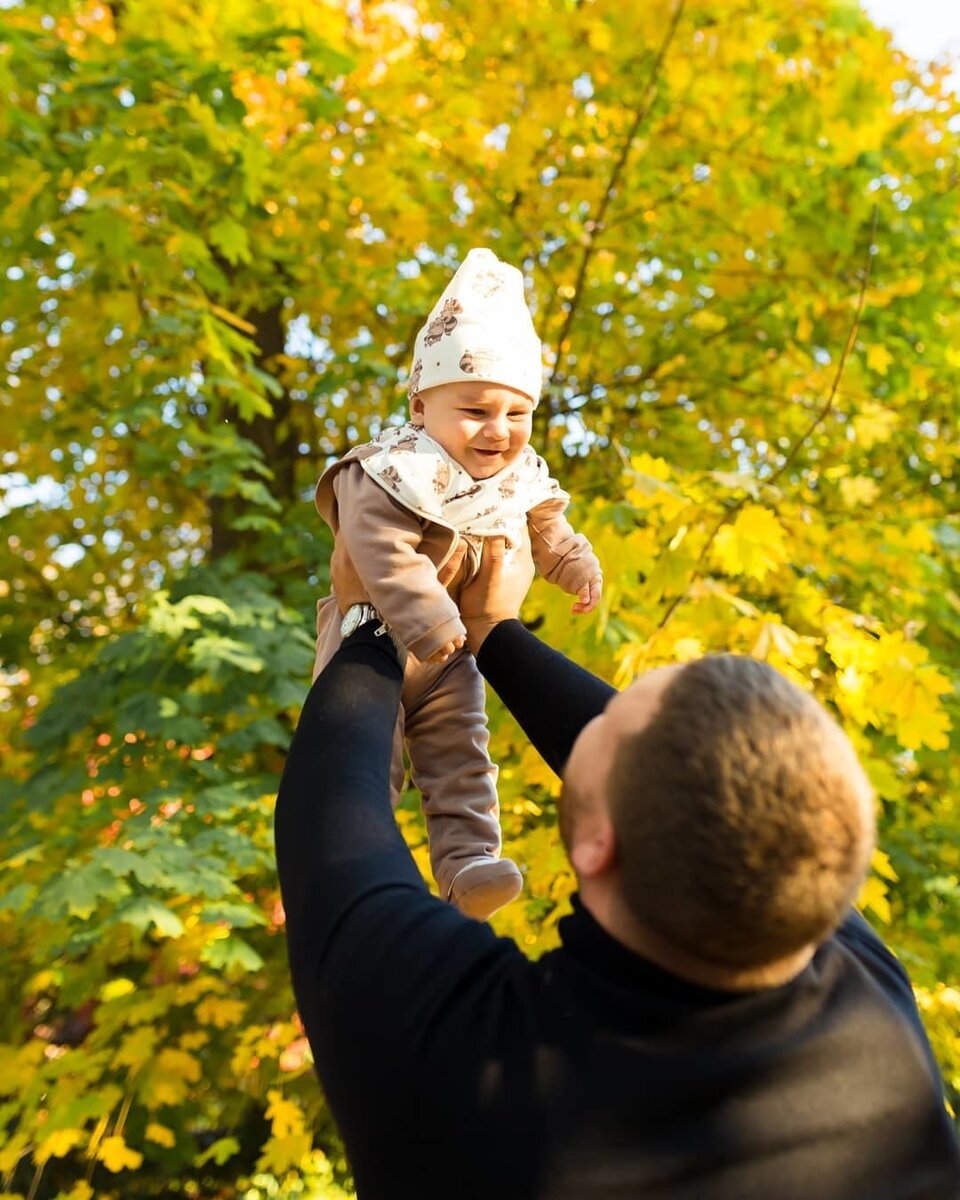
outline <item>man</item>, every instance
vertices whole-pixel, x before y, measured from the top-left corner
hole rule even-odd
[[[870,791],[846,739],[816,703],[764,665],[730,655],[649,673],[620,695],[539,641],[515,619],[530,581],[529,559],[490,543],[479,580],[461,594],[463,617],[478,666],[551,766],[564,775],[560,829],[580,887],[572,915],[560,921],[562,947],[531,964],[514,944],[429,895],[396,828],[388,798],[388,773],[402,672],[395,649],[375,617],[350,635],[308,695],[277,799],[277,850],[295,992],[325,1092],[348,1149],[360,1199],[496,1197],[808,1200],[952,1200],[960,1194],[960,1152],[943,1103],[937,1072],[904,970],[850,906],[866,868],[874,834]]]

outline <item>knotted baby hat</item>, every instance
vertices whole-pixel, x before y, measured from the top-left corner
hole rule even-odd
[[[523,276],[518,269],[500,261],[490,249],[476,248],[470,251],[448,284],[416,338],[413,364],[407,390],[409,395],[440,384],[473,380],[514,388],[538,403],[542,384],[541,347],[524,297]]]

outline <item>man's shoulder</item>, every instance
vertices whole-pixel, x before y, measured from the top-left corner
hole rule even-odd
[[[889,1030],[895,1025],[914,1047],[919,1046],[936,1076],[937,1071],[909,976],[901,963],[878,935],[858,912],[852,909],[826,945],[834,949],[841,964],[840,969],[848,980],[855,982],[861,1005],[866,1010],[886,1012]]]
[[[908,998],[912,1008],[914,1003],[912,987],[905,968],[859,912],[852,909],[833,935],[833,940],[856,960],[884,990],[893,993],[899,998]]]

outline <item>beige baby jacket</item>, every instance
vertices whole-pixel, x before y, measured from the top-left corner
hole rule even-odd
[[[445,589],[437,580],[437,571],[450,560],[463,534],[407,510],[365,472],[359,462],[380,449],[371,442],[355,448],[321,475],[315,494],[316,507],[336,535],[331,568],[339,557],[347,559],[364,584],[369,599],[411,653],[423,662],[449,641],[465,634],[456,599],[460,588],[475,576],[479,563],[477,538],[465,537],[468,549],[461,567]],[[528,512],[527,521],[534,562],[539,574],[572,595],[601,571],[588,540],[575,532],[565,518],[566,496],[543,501]]]

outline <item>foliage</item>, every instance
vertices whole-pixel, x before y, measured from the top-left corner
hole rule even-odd
[[[349,4],[340,0],[32,1],[0,10],[0,237],[4,428],[5,568],[0,574],[5,847],[0,872],[0,955],[8,996],[0,1022],[0,1173],[6,1193],[39,1196],[343,1196],[350,1183],[286,985],[283,924],[270,852],[271,805],[283,754],[309,676],[311,601],[325,589],[328,542],[309,500],[321,464],[399,413],[413,336],[450,270],[472,244],[524,265],[550,375],[535,434],[606,566],[607,586],[600,618],[570,618],[568,598],[537,584],[526,613],[552,642],[621,685],[645,667],[727,648],[763,657],[818,694],[849,730],[880,795],[883,844],[862,901],[910,968],[955,1107],[960,1083],[956,982],[960,957],[960,773],[955,686],[959,637],[956,400],[960,387],[956,220],[957,108],[938,67],[921,74],[846,0],[613,4],[613,0]],[[527,871],[527,897],[496,920],[532,954],[552,946],[572,881],[556,839],[555,782],[492,701],[506,838]],[[421,860],[422,830],[409,805],[400,815]]]

